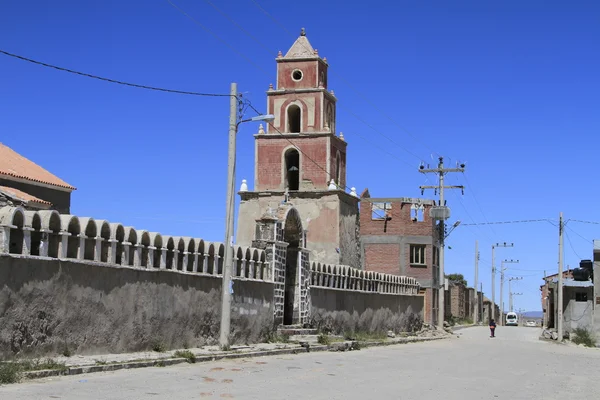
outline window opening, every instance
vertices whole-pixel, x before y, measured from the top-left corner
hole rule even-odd
[[[288,133],[300,133],[301,127],[301,111],[299,105],[290,105],[287,110],[288,128]]]
[[[286,188],[289,190],[299,190],[299,152],[295,149],[289,149],[285,154]]]

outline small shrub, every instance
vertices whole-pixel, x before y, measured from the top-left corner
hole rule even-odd
[[[0,384],[9,384],[19,382],[21,378],[21,371],[17,363],[7,362],[9,363],[0,363]]]
[[[64,349],[63,350],[62,355],[65,357],[71,357],[72,354],[69,348],[65,345]]]
[[[96,360],[95,363],[97,365],[106,365],[107,363],[107,361],[103,360]]]
[[[317,339],[318,343],[324,345],[330,345],[331,343],[331,339],[329,336],[329,335],[324,334],[320,334]]]
[[[179,350],[174,353],[174,357],[179,358],[184,358],[189,363],[195,363],[196,359],[194,355],[191,351],[187,350]]]
[[[163,361],[159,361],[157,362],[156,362],[155,366],[158,367],[165,367],[165,363]]]
[[[165,345],[161,342],[155,342],[152,346],[152,350],[156,352],[165,352],[166,350],[166,349]]]
[[[572,339],[573,343],[578,344],[582,344],[587,347],[596,347],[596,343],[595,339],[591,333],[591,332],[584,328],[577,328],[573,331],[574,335]]]

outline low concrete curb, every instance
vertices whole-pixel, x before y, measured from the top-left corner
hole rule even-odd
[[[101,365],[93,365],[73,366],[63,370],[51,370],[29,371],[23,373],[23,378],[28,379],[37,379],[49,377],[78,375],[99,372],[107,372],[125,369],[129,369],[151,367],[163,367],[180,364],[188,362],[187,358],[161,358],[163,359],[124,362]],[[199,355],[195,357],[195,363],[207,362],[219,360],[262,357],[268,356],[297,354],[310,352],[333,351],[344,351],[339,349],[341,343],[347,343],[349,350],[353,341],[335,343],[331,345],[318,345],[307,347],[302,346],[291,348],[242,352],[220,353],[208,355]],[[441,337],[415,338],[411,337],[405,338],[400,338],[393,341],[385,342],[358,342],[361,348],[384,346],[431,341],[451,338],[448,336],[443,336]]]

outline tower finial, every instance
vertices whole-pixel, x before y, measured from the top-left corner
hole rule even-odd
[[[301,31],[300,36],[306,36],[306,32],[305,28],[301,28]]]

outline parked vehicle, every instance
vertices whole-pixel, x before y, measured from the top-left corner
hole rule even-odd
[[[526,324],[526,326],[530,327],[534,327],[537,326],[536,322],[534,321],[527,321]]]
[[[508,312],[506,315],[506,321],[505,325],[508,326],[518,326],[518,316],[516,313],[512,312]]]

